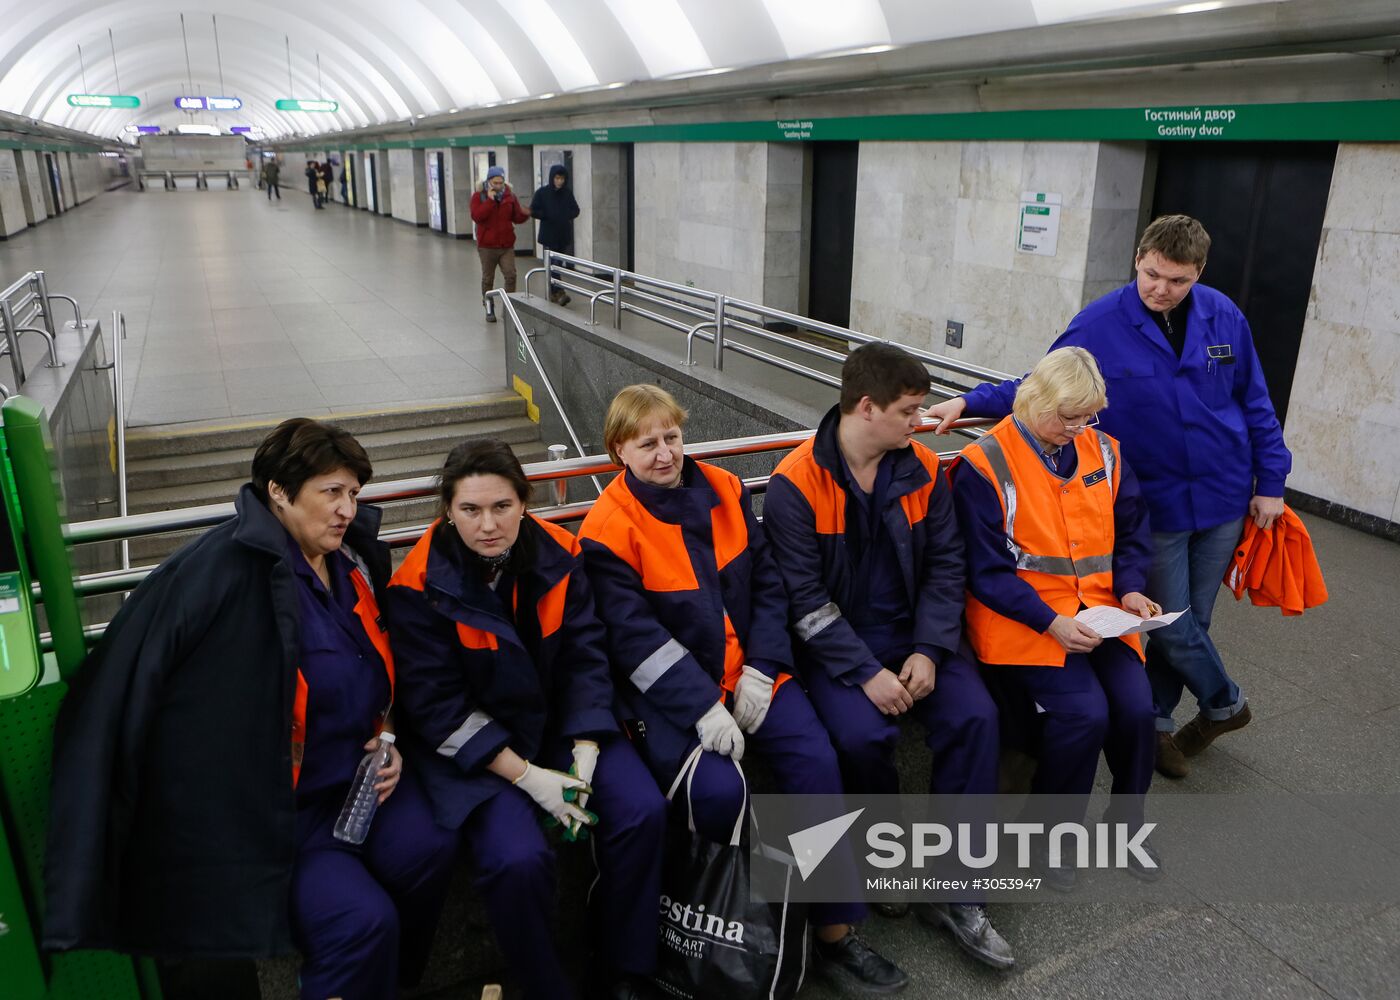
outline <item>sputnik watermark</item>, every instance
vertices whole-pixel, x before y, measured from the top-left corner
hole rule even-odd
[[[1098,823],[1091,825],[1063,822],[1047,829],[1044,823],[1015,822],[1002,824],[988,823],[974,833],[973,823],[958,823],[954,829],[943,823],[912,823],[907,828],[891,821],[871,825],[866,831],[866,841],[871,850],[864,859],[876,868],[926,867],[932,860],[955,856],[962,867],[978,870],[992,868],[1000,859],[1000,845],[1005,837],[1015,840],[1015,865],[1022,870],[1032,868],[1032,839],[1048,837],[1046,851],[1048,865],[1054,869],[1068,864],[1078,868],[1129,868],[1134,863],[1142,869],[1156,870],[1158,863],[1143,847],[1157,824]],[[1071,841],[1070,850],[1066,851],[1066,841]]]

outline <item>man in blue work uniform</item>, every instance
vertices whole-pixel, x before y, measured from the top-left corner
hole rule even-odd
[[[799,663],[812,705],[833,739],[847,793],[897,794],[900,788],[894,760],[899,715],[911,713],[922,723],[933,756],[929,791],[949,795],[990,795],[998,791],[998,712],[970,656],[959,655],[965,576],[964,546],[958,534],[950,488],[935,453],[912,439],[930,381],[921,362],[894,345],[876,343],[855,350],[843,365],[840,403],[824,417],[814,437],[790,453],[777,467],[767,489],[763,522],[789,594],[800,652]],[[991,924],[980,901],[918,907],[921,919],[949,927],[961,948],[995,969],[1014,965],[1011,949]],[[879,907],[888,916],[902,915],[903,907]]]
[[[1136,280],[1084,307],[1050,349],[1080,345],[1095,355],[1107,384],[1108,408],[1101,414],[1102,430],[1120,440],[1124,457],[1138,475],[1150,515],[1155,552],[1147,593],[1168,610],[1190,609],[1172,625],[1151,633],[1146,661],[1157,714],[1157,770],[1178,779],[1189,772],[1188,758],[1199,753],[1219,736],[1249,724],[1250,709],[1238,686],[1229,676],[1208,633],[1214,601],[1247,515],[1266,530],[1282,512],[1284,484],[1291,462],[1244,315],[1224,294],[1199,283],[1211,241],[1200,222],[1183,215],[1160,217],[1146,228],[1136,253]],[[1018,379],[986,385],[929,409],[925,415],[941,419],[943,434],[957,417],[1000,417],[1010,413]],[[1172,715],[1185,687],[1197,698],[1198,715],[1174,736]]]

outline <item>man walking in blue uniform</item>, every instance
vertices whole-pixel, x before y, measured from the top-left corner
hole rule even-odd
[[[1137,473],[1148,506],[1156,551],[1147,591],[1168,610],[1190,609],[1172,625],[1152,632],[1146,661],[1157,714],[1157,770],[1176,779],[1189,774],[1188,758],[1202,752],[1215,738],[1249,724],[1251,710],[1208,635],[1214,601],[1247,515],[1266,530],[1282,512],[1284,484],[1292,464],[1244,315],[1224,294],[1199,283],[1211,240],[1199,222],[1183,215],[1158,218],[1145,230],[1136,253],[1136,280],[1086,306],[1051,347],[1081,346],[1092,352],[1105,377],[1109,407],[1101,415],[1102,430],[1120,440],[1124,457]],[[925,415],[941,419],[943,434],[957,417],[1000,417],[1009,414],[1019,379],[988,385],[930,408]],[[1172,715],[1185,688],[1191,691],[1200,707],[1197,716],[1173,736]]]
[[[964,546],[958,534],[950,488],[935,453],[912,439],[930,381],[921,361],[892,344],[869,344],[852,353],[843,366],[841,400],[823,419],[815,436],[780,462],[769,483],[764,512],[766,530],[791,600],[801,671],[812,703],[833,740],[847,793],[898,794],[894,753],[899,734],[896,717],[910,712],[922,723],[933,758],[929,791],[940,794],[991,795],[997,791],[999,738],[996,708],[970,656],[959,655],[965,576]],[[992,926],[980,901],[919,907],[920,918],[948,926],[961,947],[986,964],[1003,970],[1015,964],[1010,948]],[[903,908],[881,907],[886,916],[902,915]]]

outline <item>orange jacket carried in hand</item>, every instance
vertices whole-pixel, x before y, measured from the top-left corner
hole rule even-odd
[[[1304,610],[1327,602],[1328,594],[1309,534],[1300,518],[1290,508],[1286,508],[1269,531],[1261,531],[1250,518],[1223,581],[1239,601],[1247,590],[1254,605],[1280,607],[1284,616],[1299,616]]]

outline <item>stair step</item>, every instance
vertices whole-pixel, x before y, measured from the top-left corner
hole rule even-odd
[[[500,392],[466,397],[459,403],[432,407],[416,406],[338,415],[329,420],[357,436],[401,429],[526,416],[526,401],[515,392]],[[127,436],[128,459],[132,461],[163,456],[198,454],[202,452],[243,449],[250,453],[281,420],[268,420],[233,424],[221,423],[142,428],[130,431]]]
[[[496,438],[514,446],[538,440],[538,426],[523,415],[364,433],[356,436],[368,454],[378,479],[385,478],[379,467],[396,458],[427,456],[438,463],[453,446],[462,441]],[[227,448],[195,454],[163,455],[128,462],[128,488],[133,494],[192,484],[247,479],[255,446]]]
[[[157,563],[200,534],[204,528],[135,538],[129,542],[130,561],[133,566]],[[426,523],[433,517],[437,499],[430,497],[382,504],[382,525],[386,527],[414,523]],[[208,488],[219,487],[223,492],[208,499],[197,499],[190,496],[193,485],[171,490],[181,498],[171,507],[151,507],[147,509],[158,510],[232,501],[246,477],[215,484],[200,484]],[[537,441],[511,445],[512,449],[523,465],[548,459],[547,449]],[[390,463],[383,463],[384,473],[376,466],[376,481],[432,475],[439,471],[440,466],[436,462],[430,467],[407,473],[394,473]],[[134,497],[128,502],[132,513],[144,513],[146,509],[138,509]],[[537,502],[549,502],[537,486]],[[148,496],[159,491],[149,491]]]

